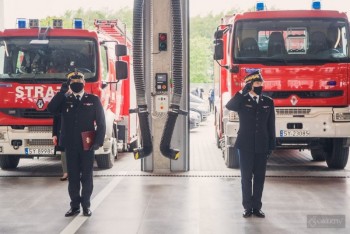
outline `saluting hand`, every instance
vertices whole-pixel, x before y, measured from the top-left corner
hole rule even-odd
[[[69,86],[67,82],[63,82],[61,86],[60,91],[61,93],[65,93],[69,90]]]
[[[242,94],[245,95],[251,91],[252,89],[252,83],[250,82],[248,82],[242,90]]]

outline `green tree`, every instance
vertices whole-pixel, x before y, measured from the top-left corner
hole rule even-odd
[[[190,18],[190,83],[208,83],[213,81],[213,67],[214,63],[213,56],[213,50],[214,34],[218,27],[221,23],[221,19],[225,14],[222,12],[216,15],[210,14],[203,16],[198,16]],[[237,9],[233,9],[228,11],[233,13],[232,14],[239,11]]]
[[[211,81],[211,76],[210,72],[212,69],[212,58],[211,60],[210,56],[212,53],[211,39],[205,37],[201,37],[197,37],[191,38],[190,43],[190,82],[193,83],[207,83]]]

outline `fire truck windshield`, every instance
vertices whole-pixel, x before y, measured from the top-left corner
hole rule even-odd
[[[8,79],[19,79],[27,80],[31,78],[50,80],[65,79],[65,75],[69,72],[77,69],[83,72],[86,79],[93,78],[96,76],[96,66],[97,62],[96,51],[96,44],[94,41],[85,39],[65,38],[58,38],[50,39],[48,44],[31,44],[32,38],[0,38],[0,80],[5,81]]]
[[[274,64],[294,64],[292,63],[305,64],[330,63],[348,60],[349,56],[348,50],[349,40],[348,23],[342,20],[330,19],[275,19],[263,20],[259,20],[239,21],[236,23],[232,41],[234,50],[233,59],[235,63],[251,63]]]

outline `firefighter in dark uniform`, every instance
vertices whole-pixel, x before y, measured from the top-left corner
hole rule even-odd
[[[244,208],[243,217],[247,218],[253,214],[258,217],[264,218],[265,214],[261,210],[262,204],[261,200],[265,178],[267,159],[275,147],[275,115],[274,104],[272,99],[262,94],[263,84],[263,78],[258,70],[245,77],[245,86],[241,91],[237,92],[233,98],[226,104],[226,109],[238,112],[240,125],[235,146],[238,150],[240,163],[243,205]]]
[[[98,97],[94,95],[85,93],[84,90],[85,83],[84,76],[81,72],[76,71],[67,74],[68,81],[62,84],[60,91],[56,94],[48,105],[48,110],[54,114],[61,114],[61,125],[60,146],[64,147],[67,159],[68,179],[69,183],[68,188],[69,195],[71,200],[70,204],[71,208],[65,215],[66,217],[75,215],[80,213],[80,205],[83,207],[83,216],[91,216],[90,203],[90,199],[93,189],[93,175],[94,151],[103,145],[106,130],[105,117],[102,105]],[[81,133],[87,131],[95,131],[95,140],[90,150],[83,150],[83,146]],[[68,89],[68,84],[73,93],[67,96],[65,94]],[[80,186],[82,188],[80,194]]]

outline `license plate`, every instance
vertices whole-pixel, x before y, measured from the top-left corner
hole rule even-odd
[[[54,148],[25,148],[25,154],[28,155],[53,155],[54,153]]]
[[[305,137],[310,135],[310,131],[306,130],[280,130],[280,137]]]

